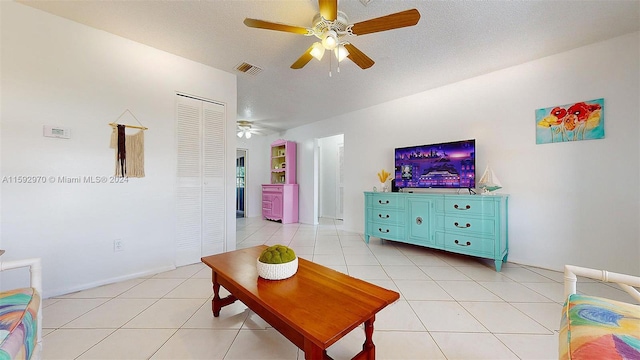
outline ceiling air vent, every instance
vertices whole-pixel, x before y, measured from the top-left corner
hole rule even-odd
[[[244,62],[243,62],[236,66],[237,71],[251,75],[258,75],[263,69],[254,65]]]

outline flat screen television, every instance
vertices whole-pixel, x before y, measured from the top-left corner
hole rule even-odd
[[[402,188],[475,188],[475,139],[406,147],[395,149],[395,187]]]

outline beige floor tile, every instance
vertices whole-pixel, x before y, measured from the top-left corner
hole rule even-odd
[[[553,360],[558,359],[558,338],[557,334],[543,335],[517,334],[496,334],[496,337],[499,339],[522,360]]]
[[[409,301],[409,303],[421,321],[429,332],[462,332],[488,332],[488,330],[457,302],[449,301]]]
[[[468,333],[432,332],[431,335],[448,360],[505,360],[518,359],[517,355],[514,353],[492,334],[484,333]]]
[[[62,360],[75,359],[93,346],[98,343],[111,334],[115,330],[111,329],[58,329],[44,336],[43,341],[43,345],[42,360]]]
[[[202,279],[196,278],[191,278],[186,280],[168,293],[163,298],[190,298],[205,299],[213,296],[213,286],[211,278]]]
[[[414,265],[383,265],[384,270],[391,279],[406,280],[433,280],[428,276],[418,267]]]
[[[122,327],[129,328],[149,329],[158,328],[172,328],[177,329],[186,323],[207,300],[199,299],[160,299]]]
[[[121,298],[161,298],[185,281],[185,279],[177,278],[152,278],[146,280],[118,296]]]
[[[403,297],[408,300],[449,300],[453,301],[454,299],[434,281],[422,280],[394,280]]]
[[[125,359],[129,360],[148,359],[175,333],[177,329],[118,329],[106,338],[83,354],[77,359],[82,360],[120,360]]]
[[[224,359],[225,355],[232,344],[239,330],[188,329],[179,329],[150,359],[157,360],[163,359],[170,360],[207,360]]]
[[[384,266],[415,266],[415,264],[407,257],[403,254],[392,255],[375,255],[379,263]]]
[[[464,281],[468,281],[472,279],[465,275],[456,268],[449,266],[420,266],[420,269],[432,279],[435,280],[445,280]]]
[[[544,327],[526,315],[510,304],[503,302],[461,302],[459,303],[477,320],[492,333],[519,333],[542,334],[549,334],[553,332]]]
[[[374,324],[375,331],[382,330],[414,331],[424,331],[426,330],[422,323],[408,303],[407,301],[401,300],[386,307],[377,314]]]
[[[553,300],[542,295],[532,290],[517,282],[483,282],[478,283],[498,296],[505,301],[512,302],[553,302]]]
[[[377,259],[374,255],[370,253],[360,254],[349,254],[345,253],[344,255],[347,266],[365,266],[369,265],[374,266],[378,266],[380,265]]]
[[[65,325],[63,328],[107,329],[114,329],[120,327],[135,317],[158,300],[154,299],[123,299],[117,298],[110,300],[86,313]]]
[[[374,331],[374,343],[376,346],[376,356],[378,359],[393,360],[415,360],[419,357],[420,359],[431,360],[446,359],[446,358],[428,332],[412,332],[390,331]]]
[[[211,269],[207,266],[199,271],[193,276],[192,275],[192,279],[207,279],[211,280],[212,278],[212,273]]]
[[[249,359],[254,360],[268,359],[287,360],[289,359],[294,360],[298,358],[298,348],[274,329],[270,328],[264,330],[240,330],[224,360],[245,360]]]
[[[521,284],[550,299],[558,303],[564,303],[565,299],[564,294],[564,285],[560,283],[552,282],[536,282],[532,283],[526,282],[521,282]]]
[[[157,274],[152,278],[161,279],[168,279],[172,278],[185,279],[189,278],[194,275],[205,267],[207,266],[202,263],[195,263],[195,264],[179,267],[174,270],[169,271]]]
[[[522,267],[515,268],[511,267],[504,267],[501,273],[515,281],[522,282],[555,282],[555,281],[538,273]]]
[[[57,302],[60,301],[60,298],[48,298],[42,300],[42,307],[45,308],[51,305],[52,305]]]
[[[562,311],[562,305],[555,303],[513,303],[512,305],[551,331],[558,331],[560,326],[560,322]]]
[[[243,330],[264,330],[268,328],[272,328],[273,327],[255,313],[253,311],[249,311],[244,323],[242,327]]]
[[[524,267],[529,270],[537,273],[550,279],[559,283],[563,283],[564,281],[564,273],[561,271],[556,271],[545,269],[528,266]]]
[[[435,281],[441,287],[453,298],[458,301],[502,301],[499,297],[480,285],[473,281]]]
[[[494,268],[484,267],[457,267],[457,270],[464,274],[475,281],[496,282],[513,282],[513,280],[505,276],[500,272],[496,272]]]
[[[370,250],[374,254],[378,257],[385,256],[405,256],[395,245],[395,243],[391,242],[387,242],[380,244],[376,244],[375,242],[371,242],[369,246]]]
[[[334,254],[314,254],[312,258],[313,262],[325,266],[332,266],[337,265],[342,266],[346,266],[343,254],[341,253],[336,253]]]
[[[504,264],[502,272],[496,272],[492,261],[406,244],[372,238],[370,244],[366,244],[362,235],[342,230],[343,223],[321,218],[321,225],[282,224],[257,218],[237,219],[237,248],[280,242],[293,248],[299,256],[400,293],[400,300],[388,306],[376,315],[374,338],[378,359],[465,359],[557,359],[557,332],[563,298],[563,273],[510,263]],[[214,318],[211,312],[211,270],[201,262],[170,271],[44,300],[43,305],[44,359],[200,359],[251,359],[304,359],[304,354],[262,319],[239,301],[222,309],[220,317]],[[359,326],[329,348],[329,354],[336,359],[349,359],[361,350],[364,339],[363,327]],[[579,279],[578,293],[629,300],[629,296],[617,288],[590,279]],[[223,288],[220,295],[224,297],[229,293]],[[112,329],[124,323],[120,329]]]
[[[346,265],[350,276],[365,280],[382,279],[389,279],[389,277],[382,267],[383,266],[377,265],[367,265],[363,266],[357,265]]]
[[[437,266],[444,266],[449,267],[450,265],[436,256],[432,255],[409,255],[407,256],[415,265],[422,266],[428,266],[432,267]]]
[[[183,328],[221,329],[240,329],[247,318],[250,311],[248,309],[242,302],[238,301],[230,305],[223,307],[218,317],[214,317],[212,312],[211,301],[207,300],[197,311],[182,327]]]
[[[59,328],[104,303],[110,299],[101,298],[103,299],[62,299],[43,309],[42,324],[42,328]]]

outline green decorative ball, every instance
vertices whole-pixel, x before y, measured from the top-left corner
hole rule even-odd
[[[286,246],[282,245],[274,245],[264,250],[259,257],[259,261],[263,263],[273,264],[277,264],[286,263],[293,261],[296,257],[295,252],[290,248]]]

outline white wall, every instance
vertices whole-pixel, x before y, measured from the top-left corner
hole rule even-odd
[[[235,248],[235,171],[237,87],[235,75],[212,68],[12,2],[1,2],[1,104],[2,176],[32,176],[57,177],[110,176],[114,169],[114,150],[108,147],[111,129],[107,124],[114,121],[127,108],[149,129],[145,134],[145,178],[131,179],[125,184],[65,184],[48,182],[44,184],[2,184],[2,217],[0,247],[7,250],[3,260],[42,256],[44,296],[51,296],[174,267],[176,183],[175,92],[191,94],[225,103],[227,111],[226,171],[227,249]],[[43,124],[70,127],[72,139],[66,140],[42,137]],[[125,251],[113,253],[113,239],[123,239]],[[135,123],[132,117],[124,117],[122,122]],[[10,280],[5,279],[2,287],[11,287]]]
[[[294,129],[284,134],[284,138],[298,142],[298,181],[300,185],[300,222],[313,224],[313,175],[310,166],[313,162],[313,139],[343,133],[345,145],[345,228],[362,234],[364,224],[363,193],[378,184],[376,173],[382,168],[393,169],[393,149],[397,147],[476,138],[478,177],[489,162],[504,186],[501,192],[510,194],[509,223],[510,261],[558,270],[565,264],[588,266],[640,275],[640,197],[640,149],[639,145],[640,99],[640,34],[633,33],[618,38],[569,51],[418,94]],[[605,139],[540,145],[535,144],[535,109],[597,98],[605,98]]]

